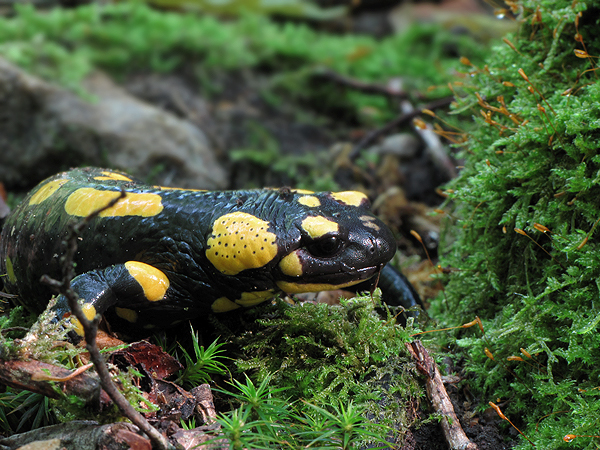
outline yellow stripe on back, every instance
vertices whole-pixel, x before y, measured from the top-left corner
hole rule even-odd
[[[120,200],[112,207],[99,213],[99,217],[111,217],[134,216],[148,217],[157,215],[163,210],[162,199],[158,194],[144,193],[130,193],[128,192],[124,198]],[[65,204],[65,211],[70,215],[84,217],[105,206],[120,195],[120,192],[99,190],[92,188],[80,188],[70,194]]]
[[[31,197],[29,201],[29,205],[35,205],[40,203],[47,199],[62,186],[68,182],[68,179],[60,179],[51,181],[45,184]]]
[[[103,180],[123,181],[133,181],[133,180],[121,174],[113,172],[107,171],[102,171],[104,172],[100,172],[105,176],[100,176],[94,177],[94,180],[98,180],[105,181]]]

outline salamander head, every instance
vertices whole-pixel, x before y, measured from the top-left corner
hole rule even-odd
[[[281,190],[277,191],[264,191],[257,197],[247,199],[234,211],[215,218],[208,241],[207,258],[221,273],[240,277],[249,276],[267,276],[276,283],[276,288],[288,293],[306,292],[336,289],[356,284],[375,275],[379,269],[393,257],[396,249],[395,240],[390,230],[369,211],[369,202],[364,194],[351,191],[337,193]]]
[[[396,250],[395,239],[388,227],[370,213],[368,200],[362,193],[350,191],[346,192],[311,194],[300,195],[295,199],[299,204],[308,205],[303,216],[298,216],[294,224],[301,238],[289,240],[294,243],[282,257],[277,266],[279,273],[277,284],[283,291],[290,293],[327,290],[350,286],[373,276],[392,258]]]

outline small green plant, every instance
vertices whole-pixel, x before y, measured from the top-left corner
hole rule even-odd
[[[386,444],[378,447],[368,447],[374,449],[388,448],[393,446],[385,442],[384,436],[389,430],[382,426],[375,427],[364,416],[366,411],[364,407],[358,407],[350,400],[347,404],[341,402],[331,405],[332,411],[306,403],[307,408],[313,409],[316,417],[310,417],[310,421],[306,421],[307,413],[301,418],[307,426],[307,431],[296,433],[305,437],[313,437],[306,447],[319,446],[324,443],[344,450],[359,448],[358,444],[368,440]],[[372,431],[374,427],[379,432]],[[316,424],[320,428],[313,428]]]
[[[7,391],[0,394],[0,426],[6,433],[11,434],[50,425],[57,423],[56,418],[52,411],[51,404],[51,400],[43,395],[26,391],[18,391],[8,387]]]
[[[270,373],[285,386],[294,386],[293,393],[310,401],[332,401],[351,392],[355,394],[362,392],[366,395],[371,387],[360,387],[361,381],[368,379],[385,365],[399,363],[406,354],[404,343],[410,340],[410,335],[416,331],[411,319],[407,328],[396,326],[391,316],[384,322],[374,309],[380,300],[378,292],[372,297],[368,296],[342,301],[340,306],[306,303],[292,308],[284,302],[278,302],[274,307],[276,311],[274,318],[260,319],[261,331],[239,337],[249,358],[237,363],[242,370],[257,369],[261,380]],[[407,386],[411,384],[411,377],[406,374]],[[294,370],[282,370],[292,366]]]
[[[199,334],[191,328],[192,345],[194,354],[190,355],[184,348],[180,346],[181,351],[183,352],[185,369],[180,374],[177,380],[177,383],[194,387],[210,381],[210,374],[226,375],[227,371],[227,367],[219,360],[227,358],[221,355],[225,351],[221,349],[225,343],[218,343],[216,339],[206,349],[199,344]]]
[[[54,342],[65,341],[68,332],[72,330],[72,324],[68,321],[57,322],[51,309],[54,304],[54,299],[49,302],[47,309],[41,315],[37,316],[29,313],[21,306],[11,308],[8,313],[0,317],[0,358],[5,360],[25,358],[32,359],[53,364],[63,365],[72,369],[73,358],[85,351],[74,346],[56,346]]]
[[[216,390],[229,396],[240,406],[229,413],[221,416],[219,422],[229,430],[224,432],[232,442],[240,439],[240,431],[245,430],[244,439],[250,438],[255,441],[254,445],[261,441],[263,446],[278,441],[277,437],[283,427],[282,421],[289,416],[288,401],[279,395],[287,388],[278,388],[269,386],[272,377],[266,377],[257,387],[247,375],[244,384],[234,379],[232,383],[234,390],[230,391],[220,389]]]
[[[227,414],[220,415],[217,421],[221,426],[223,436],[228,440],[230,449],[235,450],[241,450],[247,448],[269,448],[270,443],[270,436],[256,431],[256,427],[264,425],[262,421],[251,421],[249,418],[251,411],[250,407],[247,405],[233,410]],[[222,438],[220,436],[214,440]]]
[[[285,439],[280,436],[290,432],[288,428],[289,424],[284,425],[284,421],[290,421],[290,398],[281,398],[281,394],[288,389],[285,387],[278,387],[270,386],[271,378],[270,376],[265,377],[257,387],[250,378],[246,375],[244,384],[234,379],[233,382],[234,391],[220,391],[223,393],[230,395],[234,401],[238,402],[242,408],[247,408],[250,413],[248,417],[256,434],[261,436],[261,439],[265,439],[265,443],[274,443]],[[244,411],[240,411],[239,415],[245,415]]]
[[[182,419],[180,420],[180,424],[183,429],[186,430],[190,430],[196,428],[196,420],[195,416],[192,416],[189,420],[185,421]]]
[[[128,366],[126,371],[117,371],[116,374],[120,387],[120,391],[128,400],[131,405],[139,412],[143,412],[145,413],[158,411],[159,407],[146,398],[143,391],[139,387],[138,380],[144,376],[132,366]]]
[[[18,323],[27,323],[21,307],[13,308],[8,316],[0,317],[0,359],[8,361],[12,360],[29,359],[68,369],[74,369],[81,364],[80,355],[86,348],[77,347],[66,342],[68,332],[74,327],[68,320],[57,322],[51,309],[54,304],[52,300],[45,312],[40,315],[26,333],[22,330],[23,326],[18,327],[18,337],[6,336],[5,329],[14,327]],[[54,423],[58,421],[63,422],[78,419],[93,418],[97,420],[116,420],[121,418],[116,406],[102,412],[101,417],[93,416],[81,398],[75,395],[65,394],[61,389],[59,383],[54,383],[53,387],[59,398],[51,399],[39,394],[9,388],[6,393],[0,395],[0,426],[12,432],[25,431]],[[129,372],[118,372],[117,375],[122,391],[134,406],[145,405],[141,410],[145,412],[156,410],[156,406],[146,400],[135,381],[141,374],[130,368]],[[114,351],[122,346],[110,348],[105,348],[103,352]]]
[[[245,379],[245,383],[242,383],[237,380],[233,379],[233,385],[237,392],[218,390],[221,392],[229,394],[234,399],[241,404],[250,406],[253,418],[262,420],[266,422],[271,421],[279,415],[285,412],[285,401],[280,399],[279,394],[289,389],[285,387],[274,388],[269,386],[271,380],[271,376],[266,376],[257,387],[246,374]]]
[[[266,377],[257,388],[247,376],[246,383],[234,382],[235,392],[219,391],[229,394],[242,405],[218,418],[223,434],[230,443],[230,448],[239,449],[244,448],[291,449],[300,448],[323,449],[328,448],[353,449],[358,448],[366,441],[377,442],[384,445],[375,448],[384,448],[391,446],[385,442],[384,436],[390,431],[387,427],[375,425],[364,418],[366,410],[362,407],[358,407],[351,401],[346,404],[337,402],[329,406],[330,410],[301,401],[294,402],[289,399],[283,400],[278,396],[286,388],[269,388],[270,377]]]

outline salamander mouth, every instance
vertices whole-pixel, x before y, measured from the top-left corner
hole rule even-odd
[[[297,293],[326,291],[340,289],[355,285],[374,276],[379,270],[381,266],[371,266],[365,268],[319,274],[315,274],[309,277],[304,277],[300,279],[296,277],[290,277],[286,280],[284,279],[275,282],[281,290],[289,294]]]
[[[354,269],[329,273],[321,273],[308,276],[301,280],[290,276],[287,280],[295,282],[299,287],[303,284],[315,284],[330,285],[332,290],[333,289],[350,286],[357,284],[372,277],[380,270],[381,266],[377,265],[359,269]]]

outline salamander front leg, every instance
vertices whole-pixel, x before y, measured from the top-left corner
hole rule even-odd
[[[82,308],[86,316],[90,320],[97,314],[103,314],[110,308],[114,306],[117,315],[130,322],[135,322],[137,314],[135,310],[148,303],[162,300],[165,296],[169,287],[169,280],[163,272],[147,264],[135,261],[128,261],[127,263],[114,265],[103,269],[95,270],[79,275],[72,280],[71,286],[83,302]],[[66,298],[62,294],[58,297],[54,310],[58,319],[72,316]],[[72,317],[77,335],[83,336],[83,327],[76,318]],[[131,307],[118,307],[126,305]]]

